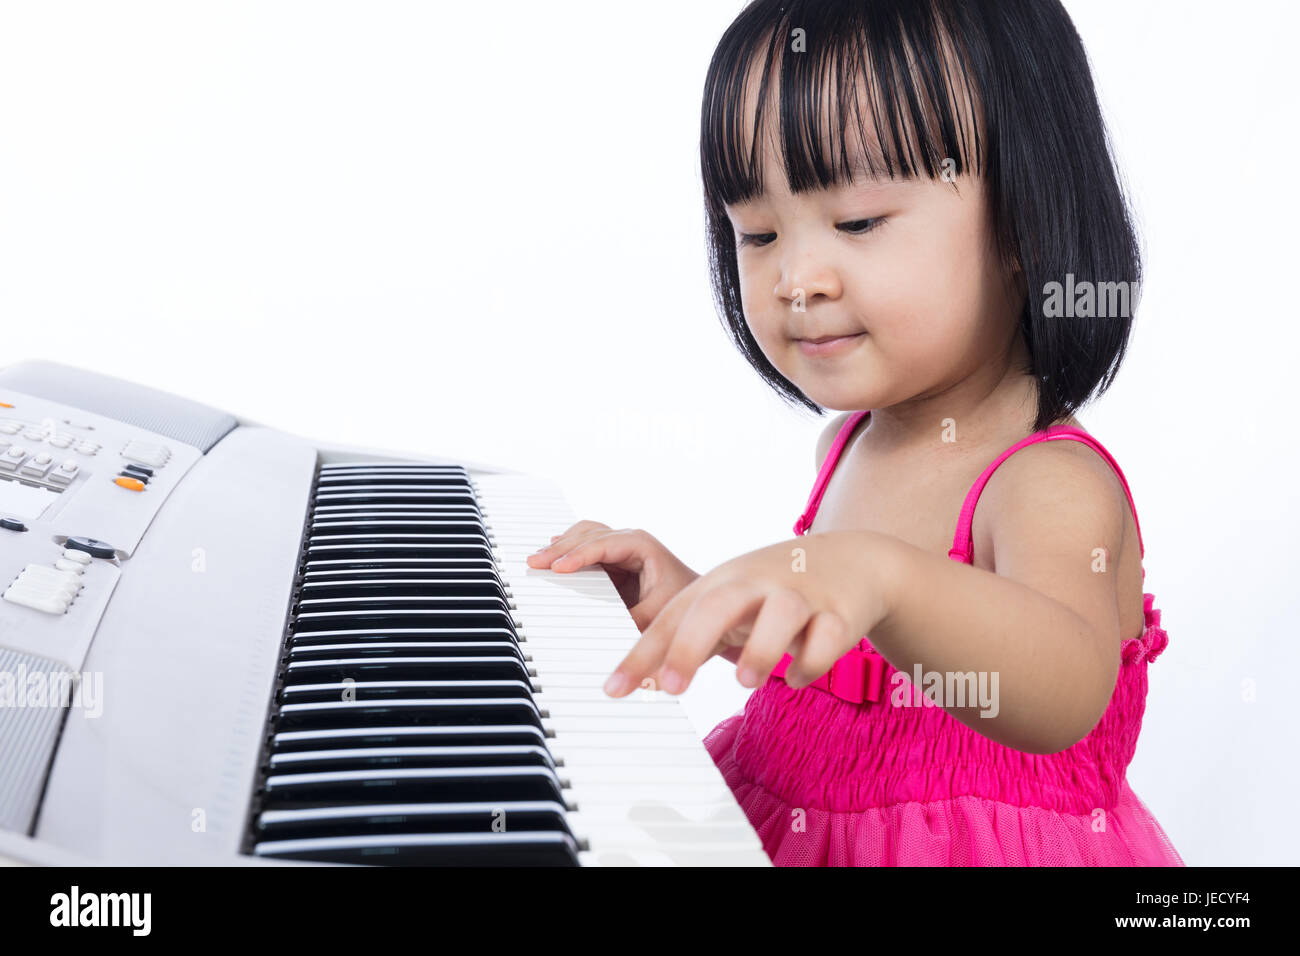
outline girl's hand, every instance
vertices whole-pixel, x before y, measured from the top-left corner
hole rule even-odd
[[[893,596],[883,535],[864,532],[826,532],[785,541],[732,559],[689,584],[667,603],[605,684],[607,695],[623,697],[649,677],[659,687],[673,694],[684,692],[696,670],[715,653],[738,663],[737,676],[743,686],[758,687],[788,651],[793,659],[784,677],[793,688],[805,686],[825,673],[867,633],[884,621]]]
[[[561,534],[552,536],[551,543],[526,558],[529,566],[563,572],[575,571],[593,564],[600,564],[609,575],[639,630],[644,631],[672,598],[700,576],[677,558],[653,536],[642,530],[613,530],[609,526],[593,521],[579,521]]]

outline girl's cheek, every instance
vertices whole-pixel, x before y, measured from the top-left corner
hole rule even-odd
[[[761,321],[749,323],[751,332],[761,351],[771,364],[782,374],[789,378],[794,372],[791,361],[791,351],[795,348],[786,338],[782,327],[770,320],[766,323]]]

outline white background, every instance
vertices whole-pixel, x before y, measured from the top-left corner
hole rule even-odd
[[[167,389],[308,437],[494,462],[556,479],[581,517],[650,530],[698,570],[788,536],[811,486],[819,419],[785,408],[727,342],[708,293],[698,161],[699,100],[708,57],[739,2],[442,4],[385,2],[45,3],[0,4],[0,363],[46,357]],[[1297,863],[1294,676],[1297,672],[1296,325],[1295,14],[1288,3],[1236,3],[1228,15],[1206,3],[1071,0],[1146,239],[1148,276],[1128,361],[1110,393],[1080,416],[1126,469],[1145,534],[1147,579],[1172,641],[1156,664],[1131,782],[1190,865]],[[727,664],[712,662],[684,698],[701,735],[746,697]]]

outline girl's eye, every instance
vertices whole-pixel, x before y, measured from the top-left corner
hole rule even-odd
[[[884,222],[883,216],[844,222],[837,224],[837,228],[843,232],[852,235],[863,235],[875,229]],[[777,238],[775,233],[750,234],[739,233],[739,241],[741,246],[750,246],[761,247],[769,244]]]
[[[880,217],[850,221],[838,224],[837,228],[852,235],[862,235],[878,227],[884,220]]]

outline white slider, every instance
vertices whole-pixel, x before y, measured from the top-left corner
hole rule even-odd
[[[57,594],[24,587],[14,583],[5,591],[3,598],[9,602],[47,613],[56,614],[62,614],[70,604],[70,600],[61,594]]]

